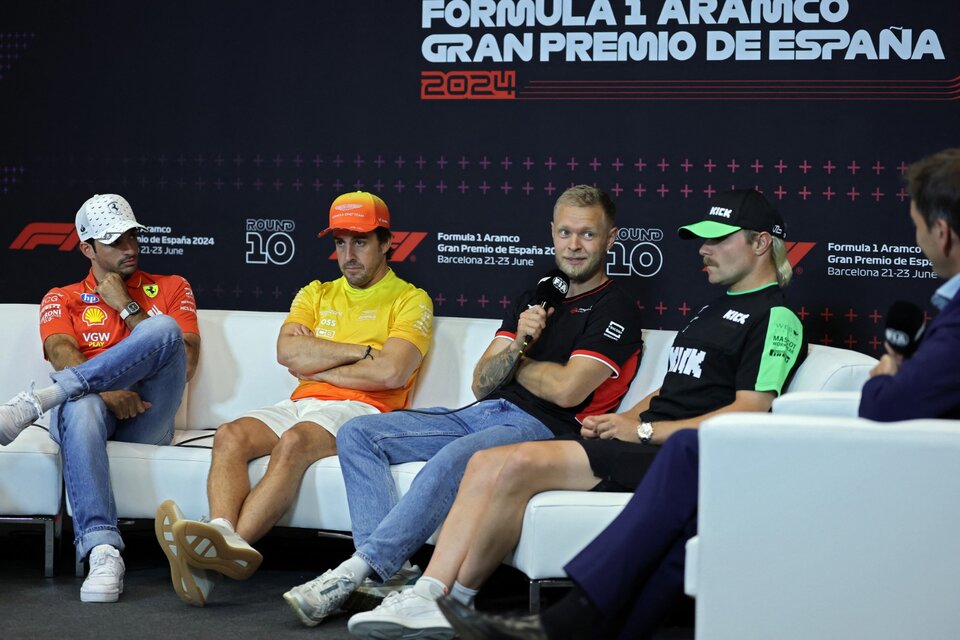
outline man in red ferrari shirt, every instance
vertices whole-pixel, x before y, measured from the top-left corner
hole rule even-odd
[[[61,447],[64,480],[73,511],[75,542],[80,556],[89,557],[90,571],[80,590],[82,602],[115,602],[123,589],[124,564],[120,554],[124,547],[117,525],[117,515],[110,482],[106,445],[108,440],[164,445],[173,440],[175,415],[181,402],[184,386],[196,370],[200,343],[194,294],[183,277],[152,275],[139,270],[137,230],[145,227],[138,223],[128,202],[121,196],[108,194],[91,197],[75,216],[81,254],[90,261],[90,272],[81,282],[51,289],[43,298],[40,309],[40,329],[44,353],[54,369],[52,386],[21,393],[0,408],[0,446],[8,443],[46,411],[51,409],[50,435]]]

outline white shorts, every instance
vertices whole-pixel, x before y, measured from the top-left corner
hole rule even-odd
[[[242,416],[256,419],[264,423],[279,436],[296,424],[302,422],[314,422],[335,436],[340,427],[350,419],[360,416],[381,413],[378,409],[363,402],[348,400],[320,400],[313,398],[306,398],[294,401],[287,399],[272,406],[252,411]]]

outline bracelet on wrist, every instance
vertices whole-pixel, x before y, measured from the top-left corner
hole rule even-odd
[[[363,356],[360,360],[363,360],[369,357],[373,358],[371,356],[372,346],[368,345],[365,352]]]

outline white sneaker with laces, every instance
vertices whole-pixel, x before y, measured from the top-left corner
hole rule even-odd
[[[110,545],[103,544],[95,546],[89,556],[89,562],[90,568],[81,588],[80,597],[82,602],[96,602],[100,603],[115,602],[123,591],[123,582],[125,566],[118,550]]]
[[[362,638],[378,639],[395,638],[412,638],[432,640],[447,640],[455,636],[455,632],[440,610],[435,600],[420,593],[421,589],[415,588],[389,594],[380,606],[372,611],[357,614],[351,617],[348,623],[348,629],[350,633]]]
[[[298,616],[304,625],[312,627],[320,623],[324,618],[337,611],[355,589],[357,585],[352,574],[339,574],[329,570],[317,578],[306,583],[293,588],[284,594],[283,598]]]
[[[9,401],[0,406],[0,445],[6,445],[13,441],[24,429],[38,419],[43,413],[39,402],[31,390],[30,392],[21,392]]]
[[[413,565],[408,568],[403,567],[389,579],[381,583],[368,578],[364,580],[341,607],[345,611],[358,612],[373,610],[382,603],[384,598],[391,593],[412,588],[417,581],[423,575],[418,565]]]

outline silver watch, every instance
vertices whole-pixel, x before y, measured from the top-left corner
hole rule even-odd
[[[637,428],[637,434],[641,444],[646,444],[650,442],[654,433],[653,424],[650,422],[641,422]]]
[[[130,301],[124,308],[120,310],[119,316],[121,320],[126,320],[130,315],[135,315],[141,311],[140,305],[134,301]]]

